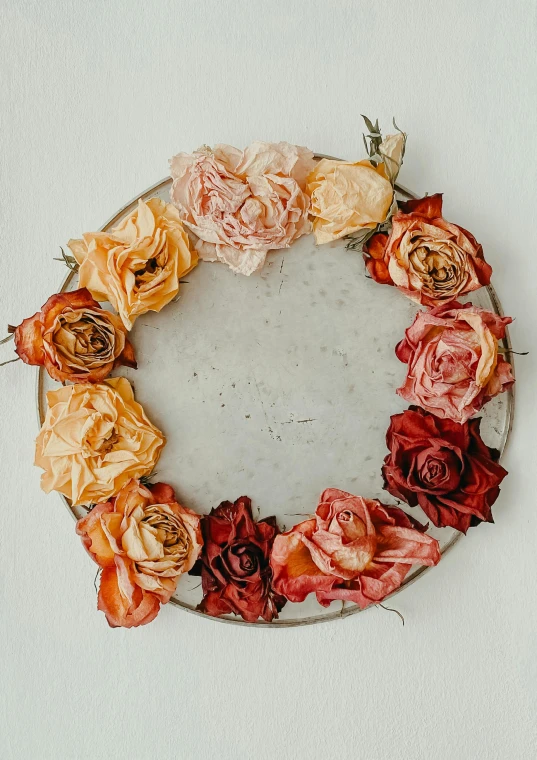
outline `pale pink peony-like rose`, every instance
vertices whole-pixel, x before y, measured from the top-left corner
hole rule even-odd
[[[498,340],[504,338],[506,326],[513,320],[509,317],[500,317],[492,312],[471,305],[452,302],[427,311],[418,312],[413,324],[405,331],[405,337],[396,348],[396,356],[408,366],[406,381],[396,392],[407,401],[420,406],[438,417],[463,424],[490,399],[510,387],[514,381],[510,365],[498,351]]]
[[[304,191],[306,179],[314,164],[312,151],[283,142],[275,143],[254,142],[244,152],[227,145],[217,145],[213,150],[205,146],[190,154],[180,153],[170,160],[172,179],[171,200],[178,210],[182,221],[197,238],[196,249],[203,260],[224,262],[235,272],[249,275],[262,267],[268,251],[289,247],[294,240],[312,230],[308,219],[309,197]]]

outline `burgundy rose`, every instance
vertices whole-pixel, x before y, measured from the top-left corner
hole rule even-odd
[[[394,496],[413,506],[419,505],[436,527],[450,526],[465,533],[469,528],[483,521],[493,522],[491,508],[500,493],[499,485],[508,472],[498,463],[499,452],[486,446],[480,435],[480,418],[460,424],[447,419],[440,419],[418,407],[411,406],[407,411],[392,416],[386,439],[390,453],[386,456],[382,470],[385,482],[384,487]]]
[[[201,573],[204,598],[198,608],[209,615],[218,616],[231,613],[239,615],[248,622],[254,622],[260,617],[269,622],[274,619],[287,601],[284,597],[274,593],[271,588],[272,573],[269,562],[270,553],[275,536],[280,532],[273,516],[257,522],[253,518],[250,499],[244,495],[234,503],[224,501],[202,520],[202,532],[204,539],[204,546],[201,558]]]

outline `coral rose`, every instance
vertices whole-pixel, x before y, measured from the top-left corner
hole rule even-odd
[[[399,211],[392,218],[392,230],[390,235],[376,233],[364,247],[366,266],[373,279],[382,284],[392,284],[413,300],[425,306],[437,306],[489,284],[492,272],[490,265],[484,260],[482,247],[468,231],[442,218],[442,194],[437,194],[417,200],[413,200],[399,204]]]
[[[456,422],[463,423],[479,410],[488,400],[511,387],[514,381],[510,365],[498,351],[498,340],[504,338],[506,326],[513,320],[509,317],[500,317],[489,311],[467,304],[452,302],[426,312],[419,312],[410,328],[406,330],[405,337],[396,348],[396,356],[408,366],[406,381],[396,392],[410,403],[417,404],[441,418],[448,418]]]
[[[125,378],[111,378],[105,382],[93,385],[83,384],[69,385],[47,393],[48,408],[44,422],[36,441],[35,464],[45,471],[41,478],[41,487],[46,493],[56,490],[71,500],[73,505],[102,502],[115,494],[132,478],[138,478],[151,472],[161,453],[165,440],[161,432],[150,423],[141,406],[135,401],[131,386]]]
[[[157,198],[153,198],[145,202],[139,199],[137,210],[130,214],[109,232],[85,233],[81,239],[69,241],[68,245],[79,265],[79,281],[81,287],[86,287],[96,299],[109,301],[117,311],[128,330],[132,329],[136,317],[149,311],[159,311],[175,297],[179,289],[179,280],[196,266],[198,259],[197,253],[190,250],[189,241],[176,209]]]
[[[313,154],[305,148],[288,144],[256,142],[242,152],[228,145],[217,145],[213,151],[207,147],[200,148],[192,154],[180,153],[170,160],[172,182],[171,199],[177,208],[184,223],[199,238],[196,247],[203,260],[224,262],[235,272],[249,275],[262,267],[268,251],[289,247],[294,240],[311,231],[311,225],[308,219],[309,199],[304,190],[306,176],[313,166]]]
[[[313,226],[316,243],[323,244],[362,230],[373,229],[385,220],[392,204],[393,194],[393,187],[387,176],[384,163],[377,166],[367,160],[354,163],[323,158],[315,167],[308,177],[307,191],[311,197],[311,207],[310,214],[314,217]]]
[[[439,419],[417,407],[411,407],[403,413],[392,416],[386,439],[390,453],[386,456],[382,470],[385,482],[384,486],[393,496],[406,502],[413,507],[419,505],[437,527],[449,526],[465,533],[469,527],[484,521],[493,522],[491,508],[500,493],[499,485],[508,472],[498,463],[499,452],[486,446],[480,436],[480,419],[471,420],[462,425],[447,419]]]
[[[199,515],[177,503],[173,489],[162,482],[146,488],[133,478],[120,490],[116,497],[106,502],[97,504],[88,514],[77,522],[76,530],[89,554],[102,569],[97,608],[104,612],[110,627],[134,627],[149,623],[156,617],[161,605],[167,603],[175,591],[180,576],[191,569],[200,552],[202,541]]]
[[[333,599],[354,602],[362,608],[381,601],[400,586],[413,565],[436,565],[441,557],[438,541],[423,532],[427,529],[398,508],[386,506],[375,500],[370,500],[335,489],[327,489],[321,496],[315,517],[299,524],[275,538],[270,560],[273,572],[273,588],[292,602],[302,602],[310,592],[314,592],[320,604],[327,607]]]
[[[39,312],[23,321],[16,329],[14,335],[15,351],[26,364],[44,366],[50,377],[57,381],[88,382],[98,382],[104,380],[114,368],[121,364],[137,368],[133,348],[126,336],[126,330],[118,316],[102,309],[98,302],[94,300],[87,289],[81,289],[51,296]]]
[[[210,615],[217,616],[232,613],[239,615],[248,622],[254,622],[260,617],[269,622],[275,618],[286,602],[285,598],[275,593],[271,587],[271,570],[269,562],[270,551],[275,537],[279,532],[274,516],[257,522],[253,518],[250,498],[241,496],[234,504],[227,501],[223,502],[201,521],[204,544],[201,560],[201,574],[204,597],[198,608]]]

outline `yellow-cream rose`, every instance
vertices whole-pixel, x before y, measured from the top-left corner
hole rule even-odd
[[[109,232],[85,233],[81,239],[69,241],[68,245],[79,265],[79,277],[80,287],[86,287],[97,300],[108,300],[116,309],[127,329],[131,329],[136,317],[149,311],[159,311],[174,298],[179,289],[179,280],[197,265],[198,254],[190,249],[188,238],[181,222],[178,211],[171,205],[157,198],[153,198],[145,202],[139,199],[138,208]]]
[[[343,237],[362,229],[372,229],[385,220],[391,206],[393,197],[393,186],[387,178],[384,164],[380,164],[376,167],[368,160],[353,163],[328,159],[322,159],[310,174],[307,183],[307,191],[311,197],[310,214],[314,217],[313,225],[316,244],[323,244]]]
[[[68,385],[47,393],[48,408],[45,420],[36,441],[35,464],[44,470],[41,480],[41,488],[48,493],[54,489],[71,500],[74,505],[102,502],[114,495],[132,478],[139,478],[150,473],[158,459],[165,442],[163,435],[148,419],[141,405],[136,402],[129,382],[120,376],[95,385],[81,384]]]

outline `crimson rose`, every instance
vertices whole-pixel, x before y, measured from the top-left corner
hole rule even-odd
[[[418,407],[412,406],[401,414],[393,415],[387,434],[387,443],[390,453],[386,456],[382,470],[385,481],[384,487],[394,496],[413,506],[419,505],[436,527],[449,526],[465,533],[469,527],[484,521],[493,522],[491,508],[500,493],[499,485],[508,472],[497,462],[500,452],[486,446],[479,433],[481,418],[459,424],[447,419],[440,419]]]
[[[254,622],[260,617],[269,622],[275,618],[286,602],[284,597],[274,593],[271,587],[272,574],[269,562],[270,551],[275,537],[279,532],[274,516],[257,522],[253,518],[250,499],[244,495],[234,503],[224,501],[201,521],[204,545],[201,557],[201,568],[202,586],[204,597],[198,608],[209,615],[218,616],[231,613],[239,615],[248,622]]]

